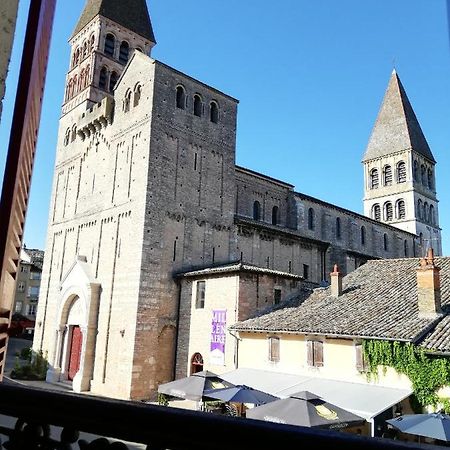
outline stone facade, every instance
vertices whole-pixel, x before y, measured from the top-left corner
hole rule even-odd
[[[0,28],[1,32],[0,47],[0,118],[1,120],[2,106],[2,101],[4,97],[6,88],[5,83],[9,65],[13,42],[17,16],[18,6],[18,0],[8,0],[0,4]]]
[[[151,399],[160,384],[188,371],[193,352],[205,352],[208,337],[199,338],[211,324],[202,311],[193,311],[193,282],[179,282],[178,274],[238,261],[284,275],[266,278],[252,274],[208,278],[208,283],[217,294],[217,302],[248,317],[271,300],[279,284],[283,301],[296,287],[285,281],[303,277],[316,286],[326,282],[332,267],[337,261],[345,274],[373,257],[395,258],[419,252],[415,235],[294,191],[294,186],[235,165],[237,100],[148,56],[154,44],[152,30],[142,35],[88,8],[102,3],[106,8],[119,5],[115,0],[87,2],[82,25],[71,39],[72,53],[58,141],[42,286],[33,349],[48,352],[50,364],[48,380],[72,380],[74,390],[127,399]],[[128,62],[124,64],[124,41],[128,46]],[[232,288],[238,286],[241,294],[234,298]]]

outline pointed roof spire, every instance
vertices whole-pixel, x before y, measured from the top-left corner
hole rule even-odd
[[[72,37],[78,33],[92,20],[98,15],[105,17],[149,40],[154,43],[156,43],[148,10],[146,0],[87,0],[84,10],[73,33]]]
[[[436,162],[434,158],[411,105],[401,82],[395,69],[392,73],[386,93],[369,141],[363,160],[363,162],[380,157],[391,154],[397,151],[411,149],[424,156],[433,162]]]

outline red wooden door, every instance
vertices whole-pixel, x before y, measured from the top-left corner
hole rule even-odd
[[[74,326],[72,332],[72,337],[71,341],[70,354],[68,375],[68,379],[73,380],[80,367],[80,363],[82,346],[82,335],[81,330],[79,326]]]

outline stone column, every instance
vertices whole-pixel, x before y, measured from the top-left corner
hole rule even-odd
[[[56,343],[52,360],[52,365],[51,363],[49,367],[46,376],[46,382],[56,382],[60,381],[61,369],[60,363],[61,357],[61,351],[65,328],[63,325],[56,330]]]

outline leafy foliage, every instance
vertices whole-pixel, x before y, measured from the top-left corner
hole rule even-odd
[[[364,358],[367,365],[367,372],[368,378],[377,377],[379,365],[383,368],[384,374],[388,366],[394,368],[398,373],[406,375],[411,381],[415,396],[418,402],[422,406],[435,406],[442,404],[445,410],[450,410],[450,401],[438,397],[437,392],[439,389],[450,384],[450,358],[428,354],[421,348],[410,343],[404,343],[395,341],[369,340],[363,342],[363,348]]]
[[[28,380],[45,380],[48,367],[47,355],[43,355],[42,351],[36,352],[32,352],[31,358],[27,363],[23,365],[19,364],[18,357],[16,360],[15,366],[11,373],[11,378],[15,379]]]

